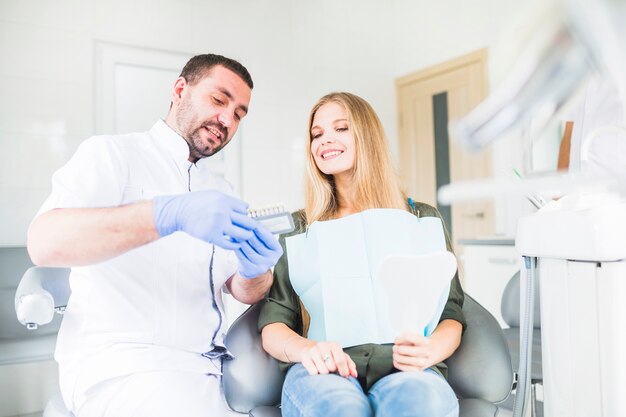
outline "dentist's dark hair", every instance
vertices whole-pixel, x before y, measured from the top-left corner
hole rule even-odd
[[[249,72],[243,65],[236,60],[215,54],[203,54],[192,57],[186,64],[182,70],[180,77],[184,77],[188,84],[195,85],[208,75],[215,66],[221,66],[235,73],[252,89],[253,87],[253,82]]]

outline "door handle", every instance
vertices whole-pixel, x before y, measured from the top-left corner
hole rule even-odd
[[[465,218],[469,218],[484,219],[485,217],[485,212],[483,211],[479,211],[481,212],[471,213],[464,213],[462,216]]]

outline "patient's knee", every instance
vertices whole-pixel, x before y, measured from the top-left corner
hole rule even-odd
[[[353,417],[369,417],[373,415],[371,407],[367,398],[356,381],[333,374],[323,375],[311,375],[299,364],[289,371],[283,388],[282,403],[282,413],[284,417]]]

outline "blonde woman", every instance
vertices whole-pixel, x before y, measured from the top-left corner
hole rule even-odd
[[[416,331],[398,335],[393,344],[369,344],[344,348],[331,340],[322,342],[307,339],[308,314],[290,283],[284,235],[280,238],[285,254],[274,269],[275,279],[261,313],[259,325],[265,350],[289,369],[283,386],[282,413],[284,417],[317,416],[408,416],[449,417],[458,415],[458,401],[446,380],[447,368],[442,362],[454,352],[460,343],[464,322],[462,311],[463,293],[457,275],[453,279],[448,299],[439,323],[431,335],[426,337]],[[303,233],[312,222],[339,218],[373,208],[394,208],[410,211],[419,216],[440,216],[436,208],[407,200],[401,191],[392,166],[386,139],[381,123],[371,106],[364,99],[349,93],[332,93],[320,99],[310,113],[307,146],[306,208],[293,214],[297,229],[292,234]]]

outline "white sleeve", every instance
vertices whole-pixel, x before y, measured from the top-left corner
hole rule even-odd
[[[109,207],[121,204],[128,171],[127,162],[111,137],[103,136],[96,136],[88,139],[80,144],[76,152],[66,164],[54,173],[52,180],[52,192],[39,211],[41,213],[56,208],[103,207]]]

